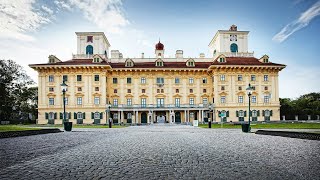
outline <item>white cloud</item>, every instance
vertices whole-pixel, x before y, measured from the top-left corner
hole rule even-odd
[[[282,42],[295,32],[307,26],[311,21],[311,20],[320,15],[320,1],[318,1],[307,10],[300,15],[300,17],[287,25],[278,33],[273,37],[273,40],[278,42]]]
[[[41,8],[46,12],[51,15],[53,14],[53,10],[52,10],[46,6],[42,5]]]
[[[26,41],[34,40],[35,39],[26,33],[32,32],[38,29],[42,25],[47,24],[51,22],[49,18],[44,14],[38,10],[34,9],[33,7],[35,0],[14,1],[0,0],[0,38],[11,38],[18,39]]]
[[[121,0],[94,0],[96,1],[88,0],[68,0],[71,6],[76,7],[78,7],[84,14],[85,18],[97,25],[98,27],[103,29],[107,32],[113,33],[117,33],[121,32],[121,27],[123,27],[129,24],[129,21],[125,18],[121,8],[122,4]]]
[[[70,6],[70,5],[65,2],[61,0],[62,1],[55,0],[54,3],[55,4],[59,7],[58,8],[66,9],[67,10],[71,11],[72,10]]]

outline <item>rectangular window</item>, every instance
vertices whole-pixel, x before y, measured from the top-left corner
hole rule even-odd
[[[203,89],[203,93],[206,93],[207,92],[206,89]]]
[[[100,113],[99,112],[95,112],[94,115],[94,119],[100,119]]]
[[[49,105],[54,105],[54,98],[49,98]]]
[[[127,93],[131,93],[131,89],[127,89]]]
[[[146,92],[145,89],[142,89],[142,93],[145,93]]]
[[[77,119],[83,119],[83,113],[82,112],[78,112],[77,115]]]
[[[180,107],[180,98],[175,98],[175,105],[176,107]]]
[[[256,81],[256,76],[255,75],[251,75],[251,81]]]
[[[238,75],[238,81],[242,81],[243,80],[242,75]]]
[[[49,82],[54,82],[54,76],[53,75],[49,75]]]
[[[114,89],[114,93],[117,93],[117,89]]]
[[[160,89],[157,89],[157,93],[160,93]]]
[[[164,98],[157,98],[157,107],[164,107]]]
[[[242,89],[241,85],[240,87],[239,85],[238,90],[241,91]]]
[[[113,99],[113,104],[114,106],[118,106],[118,99]]]
[[[220,75],[220,81],[225,81],[225,75]]]
[[[176,93],[179,93],[179,89],[176,89]]]
[[[156,81],[157,79],[157,84],[164,84],[164,78],[157,78]]]
[[[53,92],[54,90],[54,88],[53,87],[49,87],[49,92]]]
[[[141,107],[146,107],[146,98],[142,98],[141,101]]]
[[[208,104],[208,99],[207,98],[203,98],[203,104],[206,105]]]
[[[82,87],[78,87],[78,91],[82,91]]]
[[[131,84],[132,82],[132,78],[127,78],[127,84]]]
[[[252,103],[256,103],[256,96],[251,96],[251,99]]]
[[[243,103],[243,96],[238,96],[238,103]]]
[[[77,97],[77,105],[82,105],[82,97]]]
[[[180,83],[180,79],[179,78],[175,78],[175,84],[179,84]]]
[[[133,99],[129,98],[127,100],[127,105],[130,106],[132,105],[132,100]]]
[[[94,103],[95,105],[99,105],[100,103],[100,97],[94,97]]]
[[[113,78],[113,84],[117,84],[118,83],[117,78]]]
[[[99,75],[94,75],[94,81],[99,81]]]
[[[194,83],[194,79],[193,78],[189,78],[189,83],[192,84]]]
[[[118,113],[114,113],[113,115],[113,119],[118,119]]]
[[[189,92],[192,93],[193,93],[193,89],[190,89]]]
[[[204,85],[205,84],[207,83],[207,78],[203,78],[202,80]]]
[[[189,104],[192,105],[194,105],[194,98],[190,98],[189,100]]]
[[[221,89],[222,91],[225,90],[225,86],[221,86]]]
[[[68,80],[68,75],[63,75],[63,82],[67,82]]]
[[[164,89],[161,89],[161,93],[164,93]]]
[[[82,75],[77,75],[77,80],[78,82],[82,81]]]
[[[256,90],[255,86],[251,86],[252,88],[252,90]]]
[[[95,87],[95,91],[99,91],[99,87]]]
[[[266,86],[265,85],[264,90],[268,90],[268,86]]]
[[[226,103],[226,97],[225,96],[221,96],[221,103]]]
[[[141,84],[146,84],[146,79],[147,78],[143,77],[141,79]]]
[[[268,75],[264,75],[264,81],[268,81]]]
[[[264,103],[269,103],[269,96],[264,96]]]

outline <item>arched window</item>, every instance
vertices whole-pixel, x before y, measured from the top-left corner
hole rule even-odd
[[[86,54],[93,54],[93,46],[92,45],[88,45],[86,48]]]
[[[231,52],[238,52],[238,48],[237,44],[233,43],[230,45],[230,48]]]

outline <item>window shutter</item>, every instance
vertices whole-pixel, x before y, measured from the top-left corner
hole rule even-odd
[[[69,119],[71,119],[71,112],[69,112],[68,120]]]
[[[229,111],[226,112],[226,117],[229,117]]]
[[[63,113],[60,112],[60,119],[63,119]]]
[[[221,117],[221,114],[220,116],[221,112],[222,111],[218,111],[218,117]]]
[[[57,119],[57,113],[54,113],[54,119]]]
[[[265,112],[266,111],[262,110],[262,116],[265,116]]]
[[[78,113],[74,112],[74,119],[77,119],[77,114]]]
[[[45,113],[45,119],[48,119],[48,113]]]
[[[252,116],[252,111],[250,109],[249,116],[253,117]]]
[[[85,112],[83,112],[83,119],[85,119]]]
[[[248,116],[247,115],[247,111],[244,111],[244,117]]]
[[[103,113],[101,111],[100,115],[100,119],[103,119]]]
[[[239,117],[239,113],[240,112],[236,111],[236,117]]]
[[[91,119],[94,119],[94,114],[95,113],[91,112]]]
[[[273,114],[273,111],[271,109],[270,111],[270,116],[274,115]]]
[[[260,110],[257,111],[257,116],[260,116]]]

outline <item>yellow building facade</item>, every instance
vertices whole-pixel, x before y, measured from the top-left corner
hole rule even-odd
[[[267,54],[260,58],[255,58],[252,53],[248,51],[248,31],[238,31],[234,24],[229,30],[219,30],[209,44],[209,49],[212,54],[207,58],[202,52],[198,58],[184,58],[182,50],[177,50],[174,58],[166,58],[164,46],[160,41],[155,45],[155,58],[145,58],[143,52],[140,58],[126,58],[117,50],[109,50],[110,44],[103,32],[77,32],[77,52],[71,60],[63,61],[50,54],[48,63],[42,64],[31,64],[30,66],[38,72],[38,113],[38,124],[61,124],[63,117],[63,98],[60,84],[64,82],[68,85],[66,96],[66,118],[76,124],[106,124],[110,118],[115,123],[133,124],[172,123],[192,123],[194,119],[204,123],[209,121],[218,122],[230,122],[247,121],[249,115],[248,106],[249,98],[245,90],[250,85],[253,89],[250,97],[251,107],[250,115],[252,121],[261,121],[280,120],[280,111],[278,77],[279,73],[286,65],[271,63]]]

